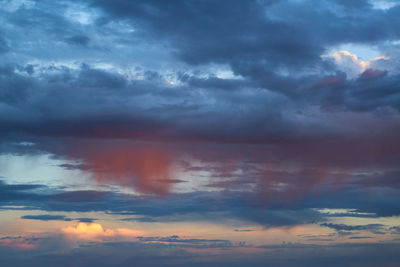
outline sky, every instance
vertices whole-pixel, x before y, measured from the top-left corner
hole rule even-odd
[[[400,2],[396,0],[168,0],[131,1],[125,0],[59,0],[0,0],[0,266],[347,266],[400,266]]]

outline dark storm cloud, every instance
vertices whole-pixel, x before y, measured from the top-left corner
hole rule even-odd
[[[167,3],[162,1],[136,2],[117,1],[111,4],[106,1],[95,1],[89,6],[81,6],[85,12],[95,12],[99,17],[96,25],[84,26],[68,18],[45,12],[41,5],[62,10],[64,8],[45,1],[35,8],[21,7],[6,17],[11,25],[20,26],[36,22],[39,26],[34,30],[52,32],[45,37],[87,46],[93,32],[99,38],[106,38],[104,29],[117,23],[130,22],[136,35],[128,34],[126,38],[136,45],[138,38],[145,43],[156,40],[165,40],[178,57],[174,59],[177,64],[181,60],[194,65],[213,63],[228,64],[241,79],[218,78],[210,71],[203,72],[206,76],[197,75],[190,69],[174,71],[172,75],[181,83],[171,86],[166,83],[168,76],[157,71],[144,69],[136,73],[144,80],[133,80],[115,69],[100,69],[85,63],[74,67],[63,65],[6,65],[1,68],[2,91],[0,97],[5,106],[1,113],[2,133],[13,137],[16,133],[43,136],[60,136],[94,138],[118,138],[250,143],[278,143],[293,139],[331,138],[342,131],[342,122],[330,126],[328,121],[315,119],[307,109],[314,105],[322,112],[340,111],[390,114],[394,110],[399,110],[398,75],[388,76],[386,71],[367,70],[356,80],[350,80],[319,56],[330,46],[348,41],[365,43],[398,38],[398,32],[392,26],[396,20],[397,7],[384,11],[375,9],[361,1],[352,2],[330,1],[311,6],[311,2],[267,1],[194,2],[190,1]],[[353,9],[339,9],[344,6],[363,7],[364,12],[358,14],[361,23],[352,24]],[[64,48],[69,56],[79,61],[83,56],[72,48]],[[300,15],[288,17],[295,9]],[[101,59],[106,62],[112,60],[112,56]],[[371,121],[365,128],[376,127]],[[381,130],[395,132],[394,128]]]
[[[36,200],[42,198],[31,190],[44,188],[44,186],[40,185],[27,184],[11,185],[7,184],[0,180],[0,202],[4,204],[2,205],[8,205],[5,203],[11,203],[14,201]]]
[[[67,216],[61,215],[23,215],[25,216],[21,216],[21,219],[37,220],[46,221],[71,221],[71,219],[66,217]]]
[[[349,41],[373,41],[398,37],[399,32],[393,24],[389,25],[397,20],[397,7],[386,12],[372,9],[365,1],[352,2],[336,1],[329,1],[318,3],[314,1],[209,1],[175,1],[168,3],[161,1],[138,1],[132,2],[121,0],[112,4],[107,1],[93,1],[93,5],[101,8],[110,15],[109,19],[130,19],[140,32],[146,36],[170,40],[178,50],[180,57],[190,63],[196,64],[211,61],[226,61],[231,62],[254,59],[258,56],[264,58],[268,61],[282,65],[300,63],[304,67],[310,62],[317,62],[326,44],[338,43]],[[332,5],[336,3],[351,6],[366,6],[364,12],[354,13],[358,10],[346,9],[339,13],[334,12]],[[360,22],[356,24],[352,24],[352,17],[356,13]],[[289,16],[296,10],[298,16]]]
[[[105,1],[94,1],[92,5],[101,7],[106,13],[110,15],[109,19],[129,19],[143,38],[166,40],[174,49],[180,59],[190,64],[196,65],[210,63],[225,63],[230,65],[234,72],[271,90],[284,91],[295,84],[275,72],[280,68],[299,69],[309,67],[328,66],[321,60],[320,55],[326,50],[320,40],[308,26],[311,26],[316,18],[311,17],[308,25],[298,27],[294,24],[270,19],[265,15],[265,11],[280,5],[280,1],[266,1],[262,2],[250,1],[232,1],[228,2],[220,1],[197,2],[193,1],[177,1],[168,4],[162,1],[140,2],[133,2],[119,1],[112,5]]]
[[[9,51],[9,48],[7,40],[5,39],[1,36],[0,37],[0,53],[5,53]],[[1,35],[1,31],[0,33]]]
[[[251,229],[236,229],[233,231],[238,232],[252,232],[257,230]]]
[[[66,217],[65,215],[52,215],[47,214],[43,215],[27,215],[21,216],[21,219],[35,220],[46,221],[71,221],[76,220],[80,222],[92,223],[93,222],[98,219],[90,218],[74,218],[76,219]]]
[[[323,226],[334,229],[338,231],[344,230],[346,231],[363,230],[367,230],[373,232],[375,232],[384,228],[384,225],[380,224],[376,224],[360,225],[352,225],[338,224],[328,223],[324,223],[320,225]]]
[[[92,223],[97,220],[99,219],[91,218],[76,218],[72,220],[76,220],[80,222],[87,223]]]
[[[399,99],[397,90],[398,76],[394,76],[387,79],[376,79],[372,82],[354,81],[344,88],[326,87],[305,89],[302,96],[297,94],[297,103],[285,97],[266,92],[251,92],[237,84],[239,89],[234,92],[214,91],[213,88],[223,89],[227,85],[217,85],[232,82],[215,78],[204,80],[205,84],[193,84],[193,78],[185,85],[172,88],[151,80],[137,81],[127,81],[122,75],[82,65],[80,71],[72,70],[66,67],[50,67],[40,71],[53,72],[37,76],[19,74],[15,66],[9,65],[1,69],[1,79],[3,86],[0,99],[10,111],[2,114],[2,134],[15,132],[45,136],[101,137],[146,138],[223,142],[242,142],[269,143],[287,139],[300,139],[335,134],[335,129],[330,129],[316,122],[297,121],[289,117],[298,115],[300,106],[309,102],[326,108],[341,107],[357,111],[372,111],[383,108],[399,109]],[[187,102],[195,103],[200,94],[206,94],[211,99],[220,102],[221,106],[210,106],[206,101],[195,105],[188,109]],[[155,108],[148,99],[149,95],[164,103]],[[236,106],[241,102],[240,109]],[[63,99],[70,99],[66,103]]]
[[[91,136],[97,133],[106,135],[121,132],[122,136],[131,130],[117,130],[121,126],[127,125],[144,132],[146,128],[153,129],[151,118],[145,119],[150,115],[138,114],[132,118],[127,117],[122,105],[116,109],[115,102],[108,108],[111,102],[107,99],[113,95],[113,91],[123,87],[126,81],[119,75],[103,71],[90,69],[84,65],[81,72],[73,73],[68,68],[49,68],[48,71],[56,70],[55,74],[44,75],[38,80],[33,77],[18,74],[13,66],[7,66],[0,69],[0,78],[3,86],[0,96],[0,101],[12,109],[20,109],[12,114],[2,114],[2,132],[15,131],[44,135]],[[75,106],[80,101],[84,110],[75,110]],[[94,114],[90,115],[90,111],[84,109],[94,107]],[[134,88],[129,88],[133,94],[137,94],[140,88],[135,93]],[[124,96],[116,96],[122,101]],[[68,102],[61,100],[68,98]],[[123,94],[129,93],[119,91]]]
[[[66,39],[67,42],[74,45],[85,46],[87,46],[89,44],[90,40],[90,38],[84,35],[75,35]]]
[[[342,43],[370,43],[398,39],[400,34],[395,26],[398,21],[400,7],[394,7],[387,11],[374,9],[365,1],[326,1],[322,2],[308,1],[201,1],[175,1],[171,4],[160,1],[140,1],[130,2],[121,0],[114,3],[99,0],[93,1],[93,5],[100,8],[109,15],[108,20],[129,19],[144,38],[167,40],[176,50],[179,58],[190,64],[201,64],[213,62],[229,64],[235,73],[243,76],[271,90],[284,91],[296,84],[285,80],[293,78],[278,74],[281,69],[299,72],[308,68],[317,68],[331,70],[332,66],[322,61],[320,55],[326,52],[326,48]],[[353,23],[353,17],[357,17],[357,23]],[[359,7],[363,7],[363,12],[359,12]],[[304,79],[296,79],[297,83]],[[341,6],[347,8],[338,10]]]
[[[196,88],[200,88],[220,90],[236,90],[240,89],[244,87],[251,86],[248,82],[244,80],[234,79],[223,79],[216,77],[201,78],[193,76],[186,74],[179,74],[179,80],[185,83],[189,86]]]
[[[333,215],[322,213],[314,209],[330,208],[335,209],[351,209],[357,212],[365,212],[375,214],[377,218],[381,216],[396,216],[400,214],[397,192],[385,191],[386,198],[368,196],[367,191],[359,190],[342,190],[338,192],[325,192],[322,198],[320,193],[311,193],[304,199],[295,203],[288,202],[283,195],[276,194],[274,199],[265,203],[261,196],[256,193],[243,193],[233,192],[221,195],[216,192],[177,193],[162,197],[146,196],[133,196],[109,192],[89,191],[79,191],[65,192],[48,189],[46,194],[41,191],[22,194],[20,188],[26,188],[30,185],[20,185],[12,187],[3,183],[0,188],[2,195],[0,204],[6,209],[8,205],[17,206],[22,206],[27,210],[40,210],[54,212],[86,212],[95,211],[124,216],[130,216],[123,220],[128,221],[151,222],[202,221],[212,220],[217,221],[223,221],[228,218],[232,218],[247,222],[255,223],[265,227],[286,226],[323,222]],[[81,218],[62,217],[67,219],[85,221]],[[335,224],[323,223],[328,227],[335,227]],[[352,213],[341,215],[352,217]],[[26,219],[35,218],[30,215]],[[337,230],[347,230],[344,227]],[[41,215],[46,219],[48,215]]]
[[[101,137],[150,138],[154,136],[160,139],[203,140],[217,141],[222,140],[245,142],[252,139],[257,142],[270,137],[274,139],[293,135],[295,127],[306,127],[283,116],[280,111],[274,108],[285,101],[285,97],[273,96],[277,103],[272,102],[269,93],[253,94],[248,95],[240,91],[233,94],[208,92],[195,87],[191,89],[185,86],[174,88],[149,80],[129,82],[119,74],[91,68],[85,64],[78,72],[65,67],[50,67],[43,70],[50,73],[36,77],[19,74],[14,66],[9,65],[1,69],[3,89],[0,99],[10,110],[7,115],[2,116],[2,133],[15,132],[38,135],[86,137]],[[203,93],[223,104],[219,106],[209,106],[206,99],[191,107],[184,102],[195,103],[197,98]],[[242,111],[236,110],[235,104],[241,100],[247,102]],[[154,107],[148,96],[159,99],[163,104]],[[270,124],[261,127],[261,122],[267,120]],[[264,107],[262,99],[271,103]],[[251,118],[253,111],[257,113]],[[193,117],[198,119],[194,122]]]
[[[0,181],[0,187],[3,193],[4,192],[18,192],[31,190],[38,189],[45,187],[44,185],[34,184],[7,184],[1,180]]]
[[[113,73],[96,69],[93,69],[86,65],[83,65],[80,73],[77,80],[75,81],[77,85],[82,86],[82,88],[91,88],[89,87],[98,88],[105,88],[110,90],[123,88],[126,83],[126,81],[123,76],[116,73]]]
[[[242,75],[252,82],[269,89],[285,93],[295,98],[323,106],[340,106],[357,111],[372,111],[380,107],[391,107],[398,110],[398,90],[394,81],[397,77],[371,84],[361,83],[371,76],[371,71],[364,72],[360,77],[360,83],[343,84],[339,89],[333,84],[300,93],[295,89],[318,78],[305,75],[301,78],[294,78],[278,74],[279,67],[290,68],[296,67],[298,71],[309,66],[325,65],[320,57],[328,46],[347,42],[366,43],[399,38],[399,32],[395,27],[400,8],[395,7],[387,11],[373,9],[366,1],[336,1],[320,3],[313,7],[311,1],[296,2],[286,1],[248,2],[244,3],[239,1],[203,3],[189,1],[169,3],[155,1],[134,3],[122,1],[111,4],[105,1],[94,1],[94,6],[99,6],[114,19],[129,19],[146,38],[159,38],[169,40],[182,59],[192,64],[212,62],[222,62],[230,64],[235,73]],[[204,80],[185,78],[190,84],[202,87],[207,86],[215,87],[219,79]],[[334,12],[335,3],[349,7],[363,7],[364,11],[349,9]],[[381,94],[382,98],[375,98],[367,92]],[[359,23],[352,23],[353,16],[357,16]],[[295,11],[296,15],[290,17],[287,15]],[[218,88],[226,87],[221,81]],[[283,15],[280,19],[275,18],[276,16]],[[297,60],[300,65],[296,65]]]
[[[400,80],[400,75],[394,75],[390,77],[384,78],[386,73],[382,71],[367,70],[361,74],[358,80],[354,81],[350,81],[345,85],[335,86],[338,84],[332,84],[312,91],[321,97],[314,99],[326,108],[333,107],[342,107],[354,111],[373,112],[380,109],[392,109],[398,112],[400,111],[400,89],[398,85]]]

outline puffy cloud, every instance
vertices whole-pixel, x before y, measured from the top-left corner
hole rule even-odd
[[[389,59],[388,57],[382,56],[375,57],[369,60],[364,61],[359,59],[356,54],[352,54],[348,51],[344,50],[333,53],[331,56],[334,60],[340,70],[346,73],[348,77],[353,79],[358,77],[361,74],[362,77],[366,75],[371,72],[370,69],[374,64],[375,62],[380,61],[388,61]],[[367,74],[364,73],[367,72]]]
[[[61,229],[61,232],[65,235],[70,238],[74,238],[88,240],[112,240],[116,241],[131,240],[129,241],[135,240],[137,236],[142,236],[144,232],[136,230],[123,228],[111,229],[103,229],[102,225],[97,223],[89,223],[80,222],[76,226],[72,226],[66,227]]]

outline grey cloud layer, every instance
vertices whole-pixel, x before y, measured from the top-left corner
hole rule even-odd
[[[96,211],[125,216],[122,220],[129,221],[152,222],[197,221],[223,221],[230,218],[237,219],[243,223],[254,223],[265,227],[280,226],[290,226],[322,222],[323,226],[339,230],[354,230],[383,229],[377,225],[355,227],[337,224],[324,223],[328,218],[336,216],[362,217],[399,216],[400,210],[396,202],[398,198],[396,192],[389,189],[377,187],[373,190],[382,192],[386,197],[373,197],[368,196],[369,188],[360,189],[352,188],[343,189],[339,192],[324,191],[324,198],[320,192],[312,192],[305,198],[295,204],[285,201],[284,196],[280,195],[268,202],[263,202],[261,196],[250,192],[240,193],[233,191],[222,196],[215,192],[200,192],[173,194],[163,197],[145,196],[141,197],[100,191],[59,191],[48,189],[46,194],[39,192],[33,191],[32,185],[9,185],[1,182],[0,187],[1,196],[0,203],[4,209],[14,209],[9,206],[17,206],[27,210],[39,210],[51,212],[85,212]],[[72,219],[62,215],[28,215],[22,219],[53,220],[78,220],[83,222],[96,219],[82,218]],[[315,209],[350,209],[359,213],[325,214]]]
[[[386,10],[376,9],[366,1],[200,1],[112,1],[66,2],[60,5],[49,0],[3,9],[0,45],[3,64],[0,68],[0,134],[3,141],[2,152],[14,152],[19,149],[9,144],[27,140],[36,143],[35,147],[23,147],[19,152],[34,153],[46,151],[65,158],[83,159],[80,169],[90,170],[85,153],[94,147],[133,147],[128,142],[139,140],[196,158],[211,166],[222,161],[235,160],[246,166],[236,167],[245,173],[240,177],[231,176],[229,180],[215,179],[207,186],[222,189],[240,188],[256,186],[272,200],[276,197],[274,177],[284,184],[288,195],[304,195],[321,181],[332,179],[338,182],[341,176],[350,177],[348,182],[361,183],[366,179],[373,184],[392,183],[396,178],[380,180],[376,177],[398,174],[400,119],[400,75],[392,70],[366,69],[355,78],[348,77],[333,62],[320,56],[333,48],[346,43],[379,47],[382,54],[394,60],[399,57],[397,40],[400,34],[397,26],[400,5]],[[297,166],[295,171],[279,170],[282,161],[288,166]],[[276,167],[252,166],[247,162],[268,164]],[[230,174],[222,169],[213,174],[224,177]],[[359,170],[368,171],[367,175],[355,175]],[[127,143],[116,140],[125,139]]]
[[[111,137],[117,132],[123,137],[138,137],[136,132],[161,133],[175,138],[241,142],[274,142],[278,139],[293,138],[309,138],[334,135],[343,131],[343,124],[349,124],[351,117],[360,112],[369,114],[363,129],[373,127],[382,116],[393,120],[391,128],[381,131],[390,131],[398,126],[399,94],[399,75],[385,72],[367,71],[361,74],[359,79],[350,80],[331,63],[320,57],[329,48],[342,43],[372,44],[389,42],[400,38],[396,23],[400,7],[396,6],[386,11],[374,9],[366,2],[356,2],[350,5],[337,0],[317,4],[311,1],[230,1],[206,2],[188,1],[168,3],[161,1],[140,2],[109,1],[95,1],[76,5],[66,2],[65,6],[44,1],[31,6],[20,5],[17,10],[5,11],[3,31],[8,48],[4,50],[4,61],[10,63],[1,67],[1,109],[2,131],[44,135],[95,136],[100,132]],[[242,79],[225,79],[217,77],[209,68],[214,63],[230,67]],[[172,78],[177,83],[171,87],[166,81]],[[148,57],[139,57],[132,51],[139,51]],[[100,69],[101,64],[111,65],[106,69]],[[132,80],[132,75],[143,78]],[[342,116],[338,122],[332,118]],[[46,9],[58,11],[49,13]],[[159,52],[161,57],[153,58]],[[358,22],[352,23],[354,16]],[[157,64],[147,64],[156,60]],[[297,16],[289,15],[296,11]],[[33,31],[26,32],[29,26]]]

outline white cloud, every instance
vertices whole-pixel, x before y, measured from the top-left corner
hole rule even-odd
[[[349,52],[350,51],[343,50],[339,51],[333,53],[329,55],[323,55],[322,57],[326,59],[333,59],[338,68],[342,71],[346,73],[349,78],[353,79],[358,77],[361,73],[370,68],[374,68],[375,63],[379,61],[386,61],[391,59],[384,56],[378,56],[368,60],[360,60],[358,56]]]

